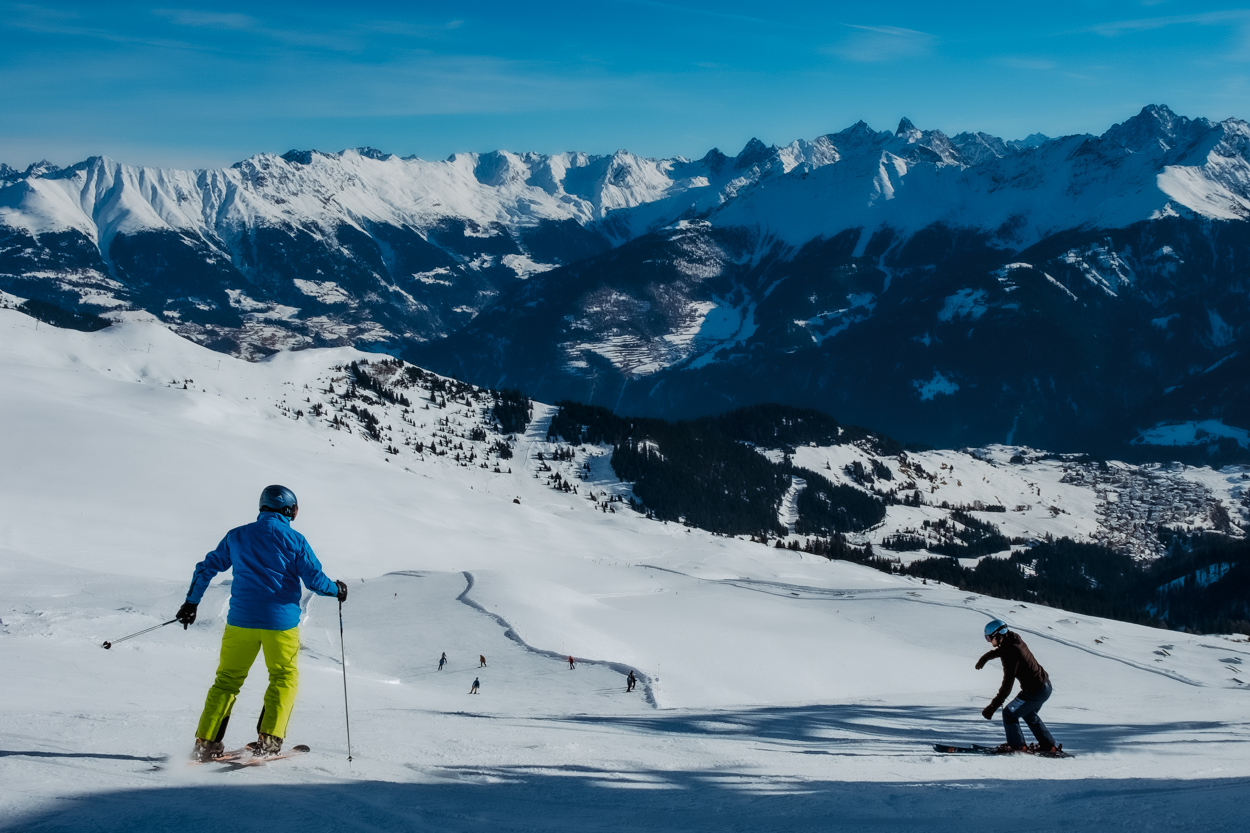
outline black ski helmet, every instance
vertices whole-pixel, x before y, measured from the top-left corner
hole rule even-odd
[[[262,511],[266,510],[273,511],[288,517],[298,505],[297,499],[292,491],[282,485],[270,485],[263,490],[259,502],[259,507]]]

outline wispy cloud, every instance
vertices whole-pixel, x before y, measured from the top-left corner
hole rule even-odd
[[[886,62],[900,59],[922,57],[930,54],[937,39],[934,35],[916,30],[892,26],[870,26],[842,24],[853,32],[840,42],[824,47],[821,51],[848,61],[865,63]]]
[[[0,10],[0,28],[9,28],[34,34],[53,35],[121,44],[147,46],[171,49],[197,49],[193,43],[181,40],[135,34],[93,24],[78,13],[31,4],[5,4]]]
[[[337,52],[358,52],[370,48],[380,39],[422,39],[435,38],[457,30],[463,25],[463,21],[455,20],[439,23],[416,23],[409,21],[370,19],[353,20],[345,25],[331,26],[316,17],[294,21],[295,25],[276,25],[258,16],[239,13],[224,13],[194,9],[153,9],[152,14],[174,26],[209,32],[230,32],[287,47],[318,49]]]
[[[164,18],[177,25],[203,28],[247,31],[259,28],[259,22],[253,17],[239,13],[222,13],[188,10],[154,9],[152,13],[159,17]]]
[[[1250,10],[1227,10],[1185,15],[1178,15],[1105,22],[1088,27],[1086,31],[1108,36],[1115,36],[1127,33],[1147,31],[1176,26],[1197,25],[1212,25],[1231,24],[1250,21]]]

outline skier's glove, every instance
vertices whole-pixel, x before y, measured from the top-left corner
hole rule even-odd
[[[336,580],[336,584],[338,588],[337,600],[341,603],[346,601],[348,594],[348,589],[346,584],[340,580]]]
[[[996,709],[993,704],[991,704],[985,708],[982,712],[983,717],[987,720],[992,720]]]
[[[198,605],[190,602],[184,602],[176,614],[175,620],[184,625],[184,630],[195,621],[197,612]]]

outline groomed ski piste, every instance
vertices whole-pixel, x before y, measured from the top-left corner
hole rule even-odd
[[[321,390],[331,369],[369,356],[344,349],[284,353],[253,364],[212,353],[152,324],[128,323],[90,334],[51,328],[12,310],[0,311],[0,828],[6,831],[128,831],[248,828],[309,831],[886,830],[1243,830],[1250,779],[1250,645],[1232,636],[1179,634],[976,595],[850,564],[652,521],[599,497],[627,492],[601,460],[574,493],[552,489],[541,466],[551,409],[535,404],[533,423],[498,472],[442,456],[389,455],[381,442],[286,412]],[[227,573],[211,586],[190,629],[171,625],[104,651],[100,644],[170,619],[184,597],[193,566],[230,528],[253,520],[258,492],[269,483],[287,484],[301,499],[296,527],[307,536],[329,575],[350,584],[343,615],[353,762],[348,762],[337,602],[308,596],[301,631],[301,688],[287,743],[311,745],[308,755],[258,767],[182,766],[217,658],[229,590]],[[984,622],[996,616],[1014,625],[1049,672],[1056,692],[1041,714],[1074,759],[939,755],[933,743],[998,744],[1003,729],[979,716],[1001,681],[997,663],[975,672]],[[250,741],[264,686],[264,665],[257,663],[235,709],[227,747]],[[412,432],[455,425],[454,402],[426,410],[414,400]],[[629,669],[641,679],[636,692],[624,692]]]

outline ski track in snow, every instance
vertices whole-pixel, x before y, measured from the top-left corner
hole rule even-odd
[[[463,572],[467,582],[465,590],[458,596],[457,600],[490,617],[504,630],[504,635],[519,645],[527,651],[542,657],[564,661],[568,655],[553,651],[537,648],[527,643],[504,618],[490,611],[470,598],[474,580],[471,572]],[[650,678],[643,672],[630,666],[615,662],[575,657],[576,662],[580,668],[581,664],[605,666],[625,677],[633,670],[637,679],[641,682],[645,701],[653,707],[657,705],[651,687]]]
[[[304,833],[359,831],[599,831],[641,826],[659,831],[920,829],[941,832],[1023,829],[1242,831],[1250,777],[1250,725],[1245,712],[1250,645],[1230,638],[1169,632],[1005,601],[603,509],[587,496],[554,490],[536,473],[553,409],[539,404],[506,474],[458,465],[446,457],[392,457],[364,436],[274,414],[273,402],[300,404],[351,351],[311,351],[254,364],[217,356],[156,328],[119,328],[92,335],[29,327],[17,313],[0,312],[0,655],[7,678],[0,688],[0,831],[148,831],[244,823]],[[162,623],[177,609],[194,563],[232,526],[252,520],[255,493],[274,480],[292,485],[304,506],[298,522],[330,575],[348,581],[343,666],[336,601],[306,594],[301,604],[301,691],[287,741],[313,746],[305,757],[244,769],[181,766],[216,661],[229,598],[229,576],[210,585],[192,628],[166,627],[103,651],[99,644]],[[1057,687],[1042,715],[1075,759],[952,757],[932,752],[933,742],[999,742],[1003,729],[978,714],[1000,684],[997,666],[974,671],[985,618],[1003,617],[1026,636]],[[1001,488],[996,470],[936,451],[920,459],[934,472],[946,461],[989,502]],[[227,744],[245,742],[262,701],[264,670],[258,664],[239,697]],[[586,451],[573,463],[552,464],[587,493],[628,494],[595,456],[586,480],[576,479]],[[799,449],[817,464],[836,474],[855,453],[841,449]],[[471,419],[462,405],[426,411],[417,406],[413,422]],[[351,705],[352,764],[344,732],[343,673]],[[638,698],[624,692],[627,669],[639,674]],[[1065,506],[1096,505],[1073,487]],[[1036,503],[1057,485],[1040,478]],[[588,657],[569,671],[565,656]]]
[[[822,601],[855,602],[862,596],[897,599],[902,591],[883,590],[833,591],[802,585],[794,585],[763,581],[736,580],[727,583],[750,590],[761,592],[771,592],[770,587],[786,591],[790,596],[799,595],[805,599]],[[1153,667],[1105,652],[1096,651],[1074,641],[1016,624],[1015,630],[1074,648],[1106,660],[1122,663],[1147,673],[1158,674],[1188,685],[1201,686],[1205,684],[1176,673]],[[907,595],[916,597],[907,601],[916,603],[974,610],[984,615],[987,620],[997,617],[994,612],[980,607],[956,604],[952,602],[922,598],[916,591],[907,591]],[[1245,652],[1230,650],[1229,653],[1234,653],[1250,655]]]

